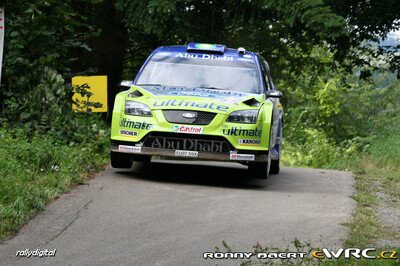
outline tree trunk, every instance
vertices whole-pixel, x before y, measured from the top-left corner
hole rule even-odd
[[[102,14],[98,18],[100,25],[102,31],[100,36],[95,41],[93,45],[94,65],[97,69],[99,75],[108,75],[108,106],[110,111],[112,110],[115,96],[118,91],[118,85],[122,78],[122,74],[124,63],[124,58],[128,41],[127,32],[114,6],[114,0],[105,0]]]

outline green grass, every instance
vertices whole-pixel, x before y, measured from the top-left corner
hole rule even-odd
[[[341,147],[336,147],[333,143],[326,140],[325,137],[317,132],[309,131],[309,135],[305,144],[299,145],[292,145],[289,143],[284,147],[283,160],[284,165],[335,169],[351,171],[354,175],[356,180],[356,194],[354,195],[357,205],[351,221],[347,225],[350,229],[350,234],[344,244],[349,247],[365,247],[387,240],[393,240],[400,241],[400,235],[399,230],[393,229],[388,225],[383,223],[379,216],[379,210],[383,208],[391,208],[400,206],[400,130],[391,130],[391,132],[380,133],[378,138],[374,139],[370,138],[354,140]]]
[[[400,204],[400,134],[391,134],[390,136],[378,139],[373,142],[367,152],[363,154],[357,155],[339,164],[342,169],[349,169],[355,174],[357,191],[354,198],[357,202],[357,206],[352,220],[348,225],[351,230],[350,234],[345,243],[346,246],[361,247],[370,246],[380,240],[394,239],[400,242],[400,233],[383,224],[379,217],[378,210],[392,205],[397,206],[394,203]]]
[[[83,183],[88,173],[99,170],[107,161],[108,157],[103,145],[93,143],[80,146],[71,146],[63,144],[55,144],[49,139],[41,137],[35,137],[30,140],[14,132],[2,130],[0,132],[0,241],[6,239],[14,233],[48,203],[53,199],[74,185]]]
[[[286,164],[293,165],[300,164],[300,166],[306,166],[347,170],[353,172],[356,180],[356,194],[353,196],[357,203],[352,219],[347,225],[351,230],[343,246],[360,248],[373,247],[379,250],[397,250],[397,259],[393,260],[388,260],[380,259],[378,260],[354,259],[324,260],[320,261],[313,259],[306,260],[293,265],[313,265],[317,264],[324,265],[400,265],[400,249],[398,246],[378,245],[379,241],[383,241],[391,240],[400,241],[400,232],[394,228],[382,221],[379,212],[379,208],[399,208],[400,204],[400,132],[392,132],[391,134],[383,135],[372,141],[366,149],[362,152],[351,152],[342,159],[333,160],[328,163],[324,160],[320,160],[310,153],[303,155],[299,152],[297,157],[290,153],[286,158]],[[320,146],[314,144],[310,142],[312,146]],[[283,264],[289,264],[284,261]]]

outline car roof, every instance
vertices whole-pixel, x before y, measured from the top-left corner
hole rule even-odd
[[[223,46],[225,48],[223,53],[204,50],[198,49],[200,50],[188,50],[189,46],[194,43],[190,43],[192,44],[185,45],[181,45],[163,46],[157,48],[153,53],[163,52],[184,53],[192,53],[209,54],[222,55],[234,57],[238,58],[243,56],[244,55],[239,53],[239,49],[244,49],[242,48],[235,49],[231,48],[227,48],[226,49],[224,45],[220,45],[218,46]],[[245,51],[246,58],[247,57],[251,56],[252,59],[255,59],[256,55],[256,53],[249,51]]]

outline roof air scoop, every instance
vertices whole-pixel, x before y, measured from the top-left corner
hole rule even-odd
[[[238,50],[238,54],[244,55],[246,53],[246,49],[242,47],[240,47],[236,50]]]

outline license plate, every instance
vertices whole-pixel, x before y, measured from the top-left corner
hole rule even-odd
[[[176,150],[175,153],[176,156],[191,157],[196,157],[198,156],[198,152],[196,151],[180,150]]]

